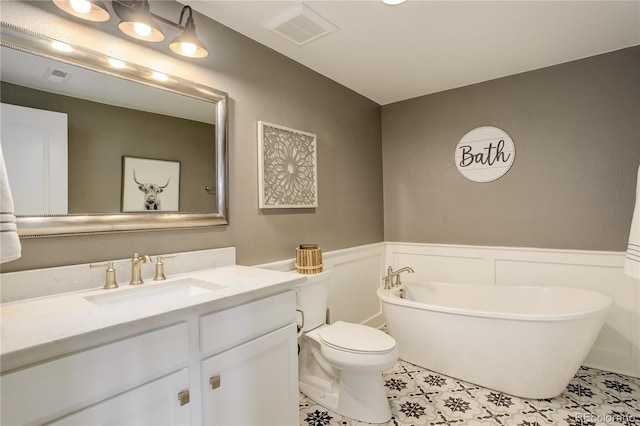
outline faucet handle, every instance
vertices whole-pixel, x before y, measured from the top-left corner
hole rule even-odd
[[[102,263],[96,264],[91,264],[88,266],[92,269],[99,267],[107,267],[106,272],[105,283],[102,289],[107,289],[118,288],[119,286],[116,281],[116,277],[115,270],[113,266],[113,262],[106,262]]]
[[[391,287],[390,283],[391,283],[390,277],[388,275],[383,277],[384,287],[382,288],[386,289],[390,289]]]
[[[388,266],[387,269],[387,274],[383,277],[384,285],[383,289],[387,290],[392,288],[391,283],[392,285],[393,271],[392,266]]]
[[[154,279],[155,281],[166,280],[166,277],[164,271],[164,264],[163,259],[171,259],[177,257],[174,255],[170,255],[172,256],[157,256]]]
[[[398,274],[396,275],[395,276],[395,281],[394,286],[400,286],[402,284],[401,280],[401,276],[402,275]]]

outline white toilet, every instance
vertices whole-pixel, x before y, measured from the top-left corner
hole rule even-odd
[[[297,305],[304,317],[304,322],[301,332],[299,362],[299,378],[300,390],[308,397],[317,403],[337,413],[356,420],[371,423],[385,423],[390,420],[391,414],[381,373],[390,368],[397,362],[398,354],[395,340],[384,332],[367,326],[339,321],[330,325],[326,324],[327,294],[331,271],[307,276],[307,280],[296,288]]]

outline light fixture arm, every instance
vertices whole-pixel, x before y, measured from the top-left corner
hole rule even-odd
[[[185,10],[185,9],[189,8],[189,12],[188,23],[190,19],[193,22],[192,11],[190,6],[184,6],[181,12],[180,19],[178,23],[176,23],[152,12],[151,13],[150,6],[148,0],[112,0],[112,3],[123,7],[128,9],[132,12],[138,11],[140,7],[145,10],[145,12],[149,13],[153,18],[158,20],[165,24],[177,29],[181,30],[185,30],[186,26],[182,26],[181,24]],[[118,15],[118,9],[114,8],[114,9]]]
[[[150,13],[153,18],[158,20],[165,24],[166,24],[180,30],[184,30],[184,27],[169,20],[161,16],[157,15],[152,12],[150,12]]]
[[[194,25],[194,22],[192,8],[189,6],[184,6],[181,12],[180,17],[178,23],[179,26],[181,26],[185,12],[186,11],[188,10],[189,14],[185,25],[183,28],[184,29]]]

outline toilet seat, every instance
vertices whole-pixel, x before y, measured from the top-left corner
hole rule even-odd
[[[319,331],[318,336],[322,343],[335,349],[355,353],[364,353],[368,354],[379,353],[387,353],[394,350],[396,346],[396,342],[392,337],[381,331],[374,328],[358,324],[338,321],[331,325],[324,327]]]

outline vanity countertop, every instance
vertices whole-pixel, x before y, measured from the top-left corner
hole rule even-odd
[[[305,279],[303,275],[280,272],[245,266],[233,265],[172,276],[165,281],[157,282],[149,280],[139,286],[122,285],[117,289],[96,289],[79,291],[1,304],[0,364],[3,373],[37,362],[67,353],[81,350],[153,328],[158,328],[184,320],[186,313],[204,314],[238,305],[293,289],[295,285]],[[196,290],[195,294],[145,298],[169,286],[175,286],[188,282]],[[106,298],[115,302],[102,305],[98,302]],[[208,283],[214,290],[206,291]]]

